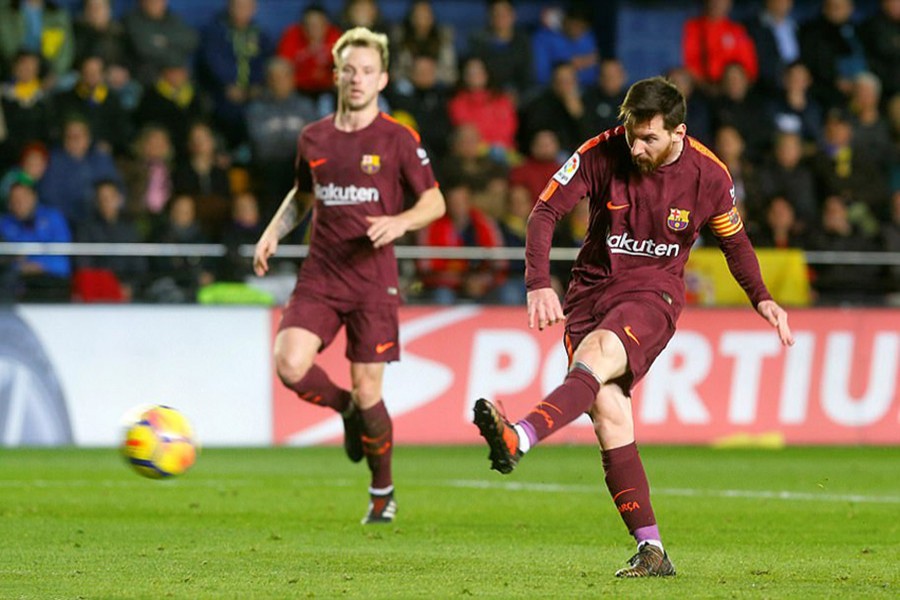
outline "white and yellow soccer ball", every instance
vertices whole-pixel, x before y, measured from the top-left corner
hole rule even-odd
[[[126,460],[140,475],[154,479],[169,478],[183,474],[194,464],[198,450],[197,442],[191,425],[185,416],[174,408],[162,405],[138,408],[127,421],[121,451]]]

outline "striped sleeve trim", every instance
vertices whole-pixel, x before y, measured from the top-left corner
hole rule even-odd
[[[421,136],[414,128],[407,124],[402,122],[391,116],[385,113],[381,112],[380,115],[382,118],[390,122],[398,125],[404,128],[410,133],[417,143],[421,143]]]
[[[732,179],[729,171],[726,165],[707,147],[697,140],[688,136],[687,138],[691,147],[720,167],[727,175],[730,181]]]
[[[743,229],[744,225],[740,215],[736,207],[732,207],[728,212],[712,218],[709,223],[711,228],[715,235],[722,238],[730,237],[736,234]]]

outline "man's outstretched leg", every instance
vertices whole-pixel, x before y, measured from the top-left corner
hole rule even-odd
[[[309,331],[301,328],[290,328],[281,331],[276,338],[274,353],[277,373],[284,385],[296,393],[300,399],[321,406],[330,408],[341,414],[344,426],[344,450],[352,462],[360,462],[364,456],[362,440],[362,422],[359,412],[353,403],[350,391],[342,388],[333,383],[323,369],[313,363],[318,351],[322,344],[321,338]]]
[[[617,384],[610,384],[601,391],[591,411],[597,437],[600,444],[606,485],[623,521],[638,545],[638,550],[629,561],[629,566],[616,572],[617,577],[675,576],[675,569],[664,550],[650,499],[649,483],[634,440],[631,400]]]
[[[505,474],[514,469],[522,455],[538,442],[574,420],[589,410],[600,387],[600,381],[586,364],[575,363],[563,383],[532,409],[527,416],[515,424],[511,424],[493,404],[483,398],[475,402],[473,421],[489,445],[490,451],[491,468]]]

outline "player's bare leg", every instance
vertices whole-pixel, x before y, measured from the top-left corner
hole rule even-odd
[[[382,388],[385,363],[351,363],[351,378],[353,382],[353,401],[356,406],[362,422],[362,448],[371,472],[370,499],[368,511],[362,521],[363,524],[390,523],[394,518],[397,510],[392,477],[392,453],[393,447],[392,422],[382,398]]]
[[[275,339],[274,356],[276,371],[284,385],[295,392],[302,400],[321,406],[330,408],[342,414],[345,429],[344,448],[349,458],[354,462],[359,462],[364,456],[361,438],[362,430],[362,422],[359,413],[351,399],[351,392],[341,388],[332,382],[324,370],[317,366],[314,362],[322,345],[321,338],[309,330],[297,327],[290,327],[279,332]]]
[[[617,384],[611,383],[602,387],[590,412],[596,435],[601,447],[605,481],[615,504],[626,526],[638,544],[638,550],[629,561],[629,566],[616,572],[617,577],[675,576],[675,570],[663,547],[650,500],[649,484],[635,442],[631,400]]]

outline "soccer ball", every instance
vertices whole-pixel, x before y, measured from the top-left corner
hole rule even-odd
[[[134,417],[127,421],[124,439],[121,450],[126,460],[140,475],[154,479],[168,478],[182,474],[194,464],[197,452],[197,447],[192,427],[186,418],[177,410],[167,406],[157,405],[139,409]]]

